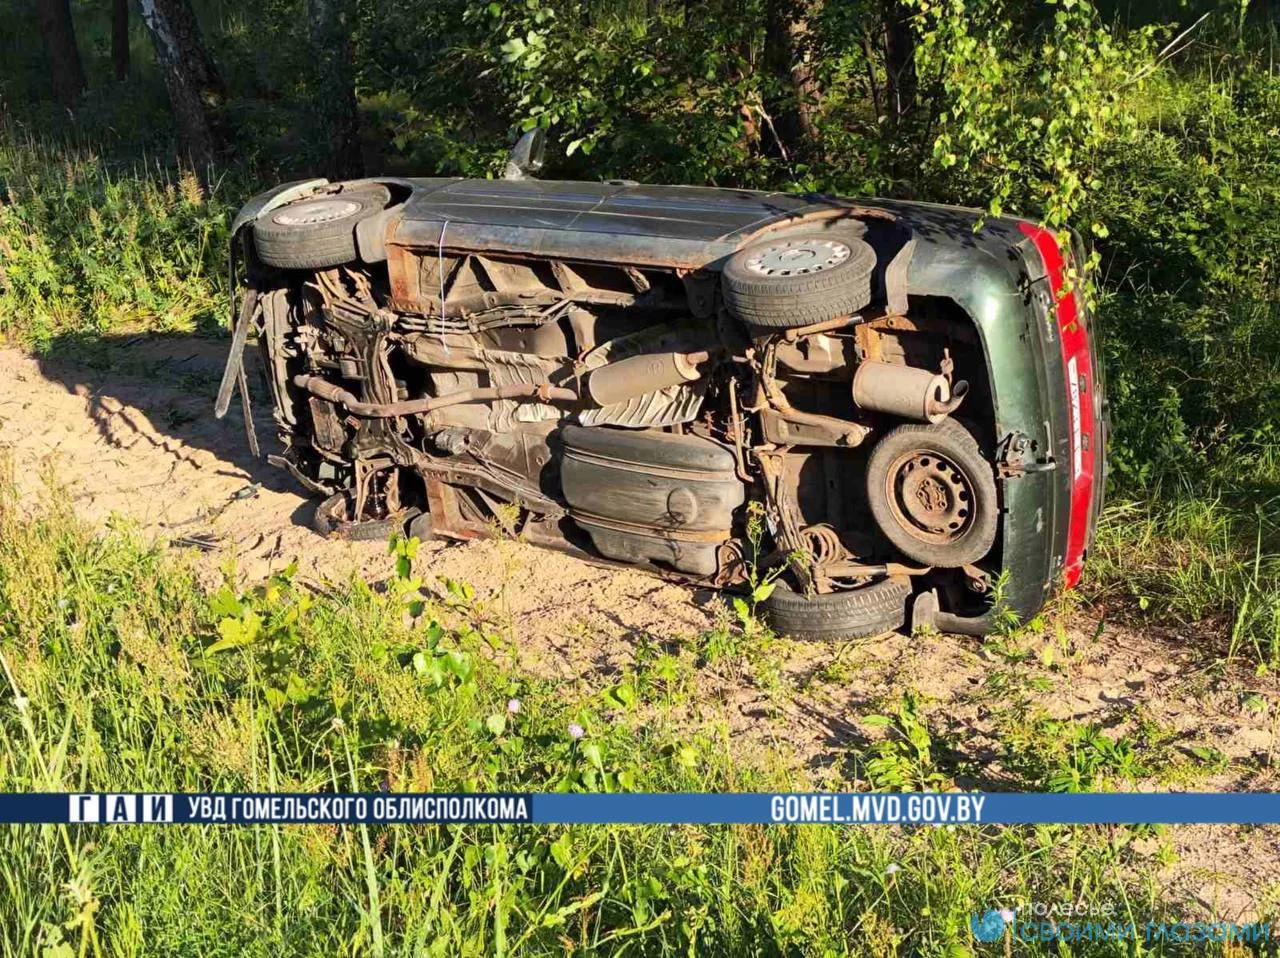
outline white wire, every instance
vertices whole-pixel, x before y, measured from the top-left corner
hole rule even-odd
[[[444,263],[443,247],[448,223],[447,217],[443,222],[438,244],[438,269],[441,315],[441,332],[444,354],[448,357],[450,350],[446,334],[446,322]]]

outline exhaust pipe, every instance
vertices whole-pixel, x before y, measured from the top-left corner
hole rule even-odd
[[[959,380],[952,386],[944,375],[909,366],[867,360],[859,365],[853,379],[852,390],[855,404],[864,409],[929,423],[937,423],[955,411],[968,393],[969,385],[965,380]]]
[[[354,415],[365,418],[391,418],[429,413],[441,408],[464,403],[493,401],[499,399],[530,399],[545,403],[554,402],[576,402],[578,397],[574,390],[542,384],[518,383],[492,387],[481,387],[463,390],[437,397],[426,397],[395,402],[379,403],[364,402],[350,392],[316,375],[299,374],[293,377],[294,385],[320,398],[342,405]]]

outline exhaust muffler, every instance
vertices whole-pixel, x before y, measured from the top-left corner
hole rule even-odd
[[[955,411],[968,393],[969,385],[965,380],[959,380],[952,385],[944,375],[915,367],[867,360],[859,365],[853,378],[852,391],[855,404],[864,409],[929,423],[937,423]]]
[[[708,350],[689,353],[672,352],[640,354],[606,364],[589,373],[587,379],[587,391],[592,400],[600,406],[608,406],[667,387],[697,380],[702,376],[698,366],[711,358]]]

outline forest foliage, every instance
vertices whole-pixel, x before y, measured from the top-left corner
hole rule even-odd
[[[1114,422],[1111,494],[1083,591],[1101,617],[1161,615],[1189,624],[1187,667],[1225,698],[1263,701],[1230,667],[1238,652],[1260,671],[1280,667],[1280,276],[1280,18],[1275,0],[214,0],[191,0],[223,89],[201,101],[213,162],[201,162],[171,104],[172,83],[132,2],[15,0],[0,38],[0,337],[44,352],[133,335],[159,329],[223,333],[228,318],[227,229],[237,206],[263,188],[344,166],[349,172],[493,176],[521,129],[547,127],[552,152],[545,176],[827,191],[968,205],[1076,229],[1092,252],[1089,282],[1102,328]],[[797,780],[772,752],[755,762],[727,725],[691,735],[681,716],[703,718],[717,706],[696,682],[696,644],[636,641],[634,663],[603,686],[535,679],[501,663],[517,660],[514,637],[480,629],[472,595],[458,582],[420,618],[410,543],[395,542],[397,574],[378,590],[358,581],[316,597],[285,573],[249,590],[205,591],[192,568],[131,534],[85,527],[64,501],[33,513],[18,503],[0,460],[0,646],[6,658],[0,726],[0,779],[9,790],[626,788],[658,791],[792,789]],[[857,830],[829,828],[336,829],[267,827],[207,830],[0,831],[0,954],[615,954],[970,954],[969,916],[998,901],[1115,901],[1127,915],[1185,918],[1185,903],[1134,839],[1162,837],[1119,828]],[[977,759],[1005,788],[1133,789],[1138,764],[1188,769],[1091,725],[1023,719],[1057,692],[996,638],[983,652],[986,693],[1008,682],[1007,712],[1023,729],[999,761]],[[958,749],[917,713],[911,693],[877,717],[887,734],[832,771],[832,787],[948,789],[962,784]],[[71,12],[82,70],[51,70],[37,14],[61,4]],[[1050,614],[1046,651],[1065,644],[1066,600]],[[1129,711],[1141,734],[1182,745],[1137,706]],[[350,100],[356,123],[333,122]],[[172,12],[188,0],[146,0]]]
[[[1270,3],[904,0],[701,0],[523,0],[519,2],[334,0],[346,27],[359,114],[360,164],[370,172],[493,176],[515,134],[539,124],[551,133],[550,177],[611,178],[906,197],[1015,213],[1080,231],[1089,247],[1109,366],[1115,423],[1114,475],[1134,490],[1187,470],[1233,484],[1274,485],[1280,472],[1274,399],[1280,384],[1280,310],[1275,257],[1280,238],[1280,78],[1276,75],[1277,16]],[[62,331],[223,321],[222,253],[228,212],[256,190],[332,166],[332,78],[317,71],[309,26],[314,0],[208,0],[196,4],[206,43],[229,87],[211,123],[223,140],[215,168],[186,170],[160,71],[140,25],[133,23],[131,73],[123,83],[113,79],[107,9],[87,2],[72,3],[88,87],[73,109],[55,108],[31,10],[21,8],[0,75],[0,242],[4,242],[0,331],[45,344]]]

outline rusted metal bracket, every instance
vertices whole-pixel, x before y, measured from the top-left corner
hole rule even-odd
[[[237,388],[242,404],[244,427],[251,453],[255,458],[261,455],[252,415],[252,410],[244,362],[244,351],[249,330],[257,311],[258,295],[256,287],[248,286],[244,295],[233,332],[232,342],[215,402],[215,418],[220,419],[224,417],[229,407],[232,388]]]
[[[1055,470],[1057,463],[1052,457],[1042,461],[1031,461],[1030,457],[1034,451],[1034,444],[1031,438],[1020,432],[1016,431],[1007,436],[998,444],[995,462],[998,477],[1002,479],[1017,478],[1029,473],[1047,472]]]
[[[871,432],[870,428],[852,421],[795,409],[786,398],[775,378],[777,339],[773,339],[765,346],[758,371],[760,389],[775,416],[766,416],[767,410],[761,410],[761,424],[767,440],[780,445],[805,444],[853,447],[860,444]]]

